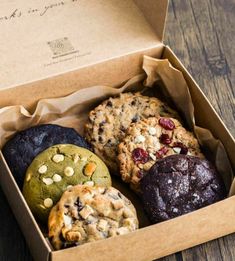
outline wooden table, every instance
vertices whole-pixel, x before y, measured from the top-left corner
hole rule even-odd
[[[235,21],[234,17],[235,11],[235,0],[171,0],[170,4],[166,30],[165,41],[175,52],[199,84],[204,92],[231,132],[235,137],[235,80],[232,71],[235,67],[235,62],[233,59],[235,56],[234,39],[235,31]],[[8,205],[7,200],[0,189],[0,218],[1,222],[0,231],[0,260],[25,261],[32,259],[22,234]],[[234,234],[193,248],[162,259],[162,261],[197,261],[204,260],[213,261],[222,260],[231,261],[235,260],[235,234]]]

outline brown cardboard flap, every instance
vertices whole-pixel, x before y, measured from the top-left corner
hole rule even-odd
[[[104,62],[83,68],[64,74],[27,84],[21,85],[14,88],[1,90],[0,108],[15,105],[22,105],[31,111],[35,109],[37,103],[40,99],[47,98],[63,97],[81,89],[97,85],[102,85],[118,87],[129,79],[142,72],[143,54],[145,54],[154,57],[160,58],[163,50],[165,46],[157,46],[157,47],[127,55]]]
[[[3,89],[46,78],[110,59],[148,49],[161,44],[167,6],[167,0],[156,0],[140,1],[128,0],[123,1],[117,0],[65,0],[59,1],[55,0],[39,1],[3,0],[0,4],[0,53],[1,57],[0,62],[0,89]]]
[[[49,260],[49,253],[51,250],[42,233],[38,225],[32,215],[12,175],[8,175],[10,171],[7,165],[1,152],[0,153],[0,183],[2,188],[4,192],[7,197],[8,202],[14,214],[18,221],[18,223],[26,239],[28,245],[30,249],[31,253],[34,257],[35,261],[44,260]]]
[[[202,126],[205,128],[210,130],[214,137],[219,139],[223,144],[227,152],[233,168],[235,171],[235,145],[234,147],[235,140],[226,127],[214,109],[210,104],[208,100],[192,77],[187,71],[186,69],[171,50],[168,46],[166,46],[163,53],[162,58],[166,58],[170,60],[172,65],[183,73],[185,79],[188,84],[189,90],[192,98],[193,104],[197,104],[199,106],[194,106],[194,112],[197,126]],[[235,191],[235,184],[231,187],[233,187],[232,191]],[[204,112],[206,107],[206,113]]]
[[[165,27],[165,23],[167,14],[168,4],[168,0],[154,0],[156,1],[148,0],[134,0],[140,9],[141,9],[150,25],[151,25],[161,42],[163,42],[164,31]]]

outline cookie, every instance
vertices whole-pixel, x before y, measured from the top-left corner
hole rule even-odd
[[[147,175],[141,180],[142,200],[147,214],[152,223],[156,223],[170,219],[193,211],[214,203],[225,198],[226,194],[224,184],[219,175],[211,163],[204,159],[201,159],[197,157],[182,155],[171,155],[156,162]]]
[[[110,98],[90,112],[89,117],[89,122],[86,126],[86,138],[93,146],[95,152],[107,165],[114,174],[118,174],[118,168],[117,157],[118,153],[117,146],[121,140],[125,137],[126,131],[129,128],[130,124],[151,116],[162,116],[179,118],[178,114],[168,106],[157,98],[153,97],[144,96],[139,93],[131,94],[133,93],[125,93],[116,98]]]
[[[123,235],[135,230],[138,228],[138,221],[135,208],[129,200],[116,189],[112,187],[105,188],[97,186],[93,187],[78,185],[64,192],[60,200],[55,207],[51,210],[48,223],[49,237],[55,249],[59,249],[74,246],[119,235]]]
[[[51,124],[42,125],[33,127],[17,133],[12,139],[7,142],[3,148],[2,152],[15,179],[21,190],[22,189],[25,175],[27,169],[35,157],[40,153],[46,149],[54,145],[59,144],[72,144],[89,149],[91,149],[90,145],[86,142],[84,138],[79,135],[74,129],[70,128],[62,127],[57,125]]]
[[[51,208],[55,205],[60,198],[62,194],[68,187],[79,184],[87,184],[91,186],[98,184],[102,186],[111,186],[111,178],[107,167],[98,157],[89,150],[69,144],[65,144],[63,145],[56,145],[47,149],[37,156],[29,167],[26,174],[23,189],[23,194],[33,214],[41,221],[46,222]]]
[[[120,164],[120,172],[123,180],[128,183],[131,183],[134,190],[138,190],[140,180],[156,161],[167,156],[177,154],[184,154],[202,157],[197,139],[195,138],[193,134],[185,129],[178,120],[172,118],[156,117],[152,117],[132,124],[128,130],[127,134],[122,143],[119,144],[119,153],[118,157]]]

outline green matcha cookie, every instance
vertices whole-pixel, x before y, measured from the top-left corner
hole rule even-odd
[[[111,186],[111,178],[108,169],[101,159],[100,159],[94,154],[88,150],[74,145],[66,144],[52,146],[44,151],[35,158],[27,170],[24,182],[23,194],[33,214],[42,221],[46,222],[51,209],[59,200],[63,192],[73,185],[82,184],[90,185]]]

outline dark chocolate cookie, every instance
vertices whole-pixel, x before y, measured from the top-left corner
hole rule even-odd
[[[40,153],[46,149],[54,145],[61,144],[73,144],[87,149],[91,149],[90,145],[86,142],[84,138],[79,135],[74,129],[70,128],[62,127],[57,125],[51,124],[46,124],[44,125],[36,126],[17,133],[14,137],[7,142],[3,148],[2,152],[8,164],[10,169],[13,174],[18,185],[22,190],[25,174],[27,169],[35,157]]]
[[[226,194],[223,182],[216,170],[207,160],[196,157],[183,155],[173,155],[162,159],[155,163],[146,176],[141,180],[142,198],[145,209],[151,222],[156,223],[170,219],[193,211],[214,203],[225,198]]]

